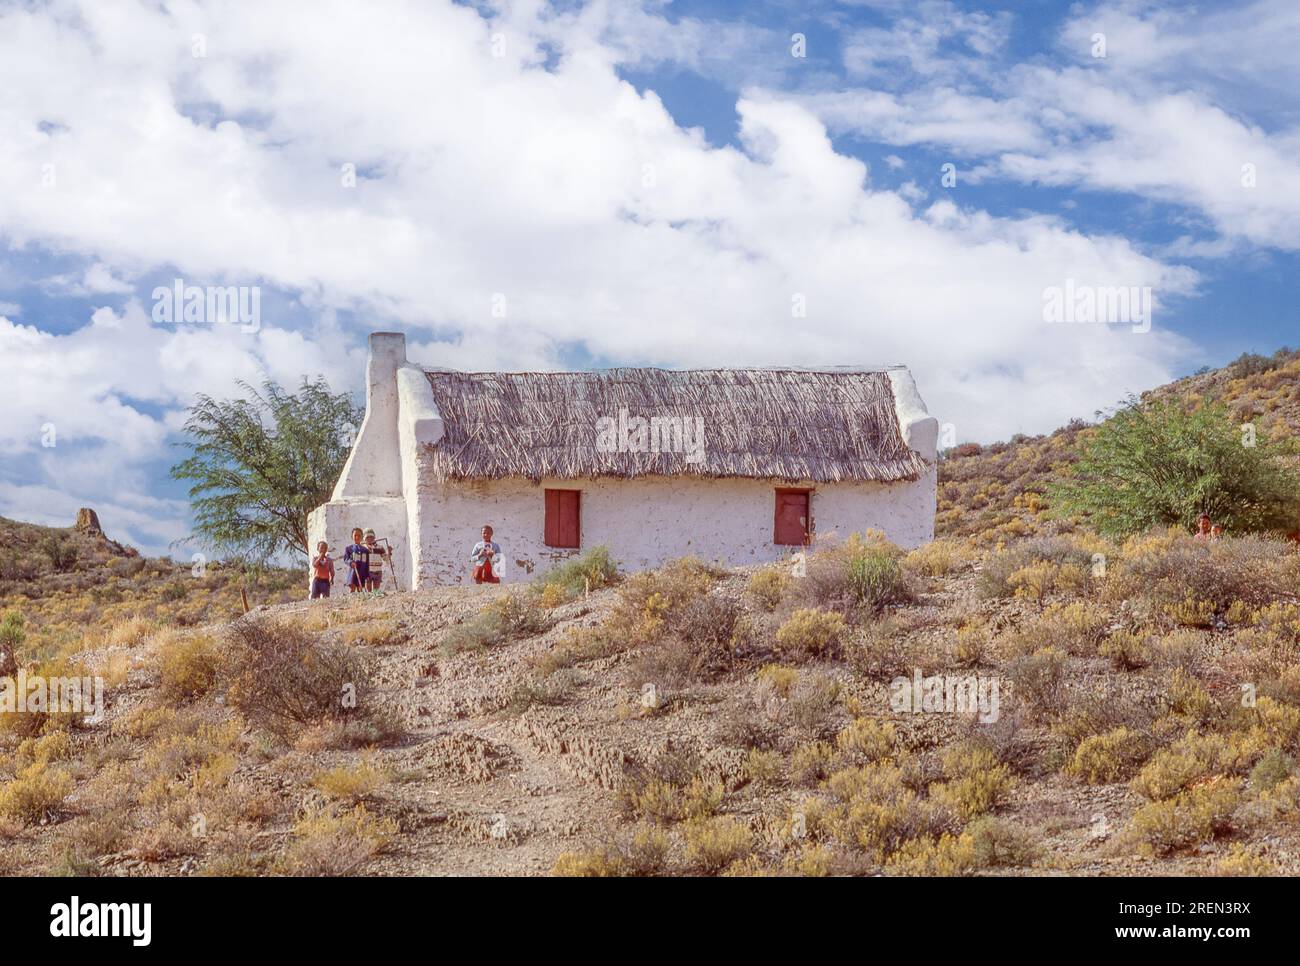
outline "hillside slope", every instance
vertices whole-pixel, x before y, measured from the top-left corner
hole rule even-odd
[[[74,658],[111,672],[104,720],[70,727],[9,715],[0,768],[0,860],[6,871],[123,874],[839,874],[1115,874],[1300,873],[1299,681],[1286,654],[1300,643],[1300,559],[1286,546],[1227,540],[1212,548],[1176,537],[1108,551],[1113,564],[1099,583],[1082,566],[1098,545],[1067,541],[970,558],[951,544],[907,555],[879,606],[854,601],[845,554],[877,553],[859,546],[824,551],[801,579],[781,569],[722,571],[688,561],[585,596],[470,588],[267,606],[231,625],[189,630],[137,628]],[[1001,703],[986,722],[977,714],[899,710],[892,681],[917,674],[970,675],[1002,685]],[[1201,555],[1202,577],[1181,578],[1176,558]],[[1240,681],[1255,682],[1258,705],[1239,708]],[[338,707],[338,683],[358,688],[356,704]],[[1051,579],[1028,581],[1021,571],[1047,564]],[[1188,593],[1207,606],[1183,607]]]
[[[303,601],[302,574],[145,560],[86,526],[55,531],[0,520],[0,639],[30,676],[96,675],[105,685],[103,718],[34,710],[0,713],[0,873],[152,874],[1011,875],[1300,874],[1300,554],[1286,542],[1232,537],[1206,544],[1172,532],[1112,544],[1044,512],[1045,483],[1073,460],[1086,426],[1075,424],[1048,436],[950,452],[940,471],[940,539],[906,555],[870,537],[820,545],[805,567],[723,568],[688,559],[602,587],[606,571],[590,561],[548,586],[476,587]],[[1157,393],[1221,398],[1278,435],[1300,426],[1300,358],[1292,354],[1188,378]],[[923,682],[917,703],[900,703],[899,680]],[[965,681],[984,702],[962,707]]]
[[[184,564],[165,558],[144,558],[137,550],[106,537],[93,510],[82,509],[77,525],[64,528],[47,527],[0,518],[0,616],[8,612],[20,614],[26,628],[21,658],[44,659],[66,649],[78,649],[134,617],[149,625],[191,626],[235,617],[243,611],[241,590],[251,605],[299,598],[306,579],[300,572],[273,568],[249,568],[217,561]]]
[[[936,532],[938,536],[977,537],[986,545],[1041,532],[1048,519],[1047,485],[1077,460],[1081,438],[1087,436],[1089,424],[1081,419],[1050,434],[1033,437],[1018,436],[1006,443],[958,445],[942,455],[939,472]],[[1240,422],[1255,421],[1260,431],[1277,440],[1300,438],[1300,351],[1283,349],[1271,356],[1244,356],[1226,367],[1190,376],[1144,394],[1143,398],[1183,400],[1189,406],[1211,399],[1226,404]]]

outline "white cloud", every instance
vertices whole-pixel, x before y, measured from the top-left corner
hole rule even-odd
[[[613,69],[636,52],[606,45],[611,18],[596,4],[558,27],[531,7],[487,21],[464,5],[392,2],[376,9],[343,3],[268,4],[252,15],[199,3],[163,7],[85,4],[0,13],[0,54],[18,91],[0,117],[0,221],[12,241],[79,254],[92,264],[81,282],[117,293],[119,282],[173,269],[193,284],[256,284],[293,295],[321,324],[298,332],[264,321],[261,331],[156,327],[138,303],[98,311],[90,324],[63,336],[0,320],[0,345],[20,400],[0,429],[0,451],[42,460],[45,487],[85,493],[84,463],[36,449],[40,425],[54,421],[63,440],[94,448],[116,482],[169,455],[165,442],[196,391],[229,396],[238,379],[295,382],[304,372],[323,372],[338,389],[360,383],[362,333],[332,321],[350,311],[368,328],[406,328],[413,357],[430,364],[485,368],[554,368],[568,344],[622,364],[910,363],[934,412],[968,439],[1047,429],[1125,393],[1164,381],[1190,348],[1160,327],[1144,337],[1102,327],[1052,327],[1041,322],[1041,290],[1071,277],[1083,284],[1153,286],[1162,306],[1195,290],[1195,274],[1140,252],[1121,238],[1085,235],[1047,217],[997,218],[941,200],[918,212],[919,190],[877,191],[861,162],[834,152],[824,125],[807,105],[752,89],[737,104],[741,148],[715,148],[675,123],[653,92],[642,96]],[[998,126],[1006,148],[1036,146],[1040,133],[994,103],[954,92],[931,119],[952,138],[977,140]],[[958,36],[970,51],[998,40],[978,24]],[[905,131],[906,99],[875,105]],[[542,40],[564,49],[547,71]],[[190,56],[195,33],[205,36],[207,57]],[[58,173],[54,187],[40,188],[47,163]],[[356,165],[356,187],[342,183],[346,164]],[[494,56],[493,34],[505,35],[502,57]],[[0,506],[18,498],[0,488]]]
[[[1222,235],[1282,249],[1300,250],[1300,163],[1300,129],[1271,135],[1195,95],[1184,93],[1140,97],[1109,84],[1099,84],[1094,71],[1075,69],[1058,72],[1035,71],[1031,85],[1045,102],[1070,105],[1071,124],[1081,131],[1106,130],[1104,138],[1077,133],[1038,153],[1008,152],[998,160],[1002,173],[1016,179],[1050,184],[1080,184],[1094,189],[1131,192],[1199,209]]]
[[[1005,99],[966,93],[947,87],[926,87],[901,94],[873,90],[851,89],[803,95],[799,100],[834,129],[856,131],[892,145],[939,144],[949,146],[964,155],[1044,148],[1050,143],[1029,105],[1021,99]]]
[[[1296,126],[1300,62],[1293,54],[1300,41],[1300,9],[1290,0],[1266,0],[1203,15],[1138,0],[1073,8],[1053,55],[1017,64],[1003,64],[999,29],[976,33],[986,54],[944,53],[942,39],[964,36],[961,16],[940,27],[906,17],[872,34],[873,57],[886,59],[895,71],[889,82],[899,93],[883,91],[875,71],[860,71],[874,86],[809,94],[802,101],[834,128],[897,145],[931,144],[949,148],[960,156],[992,158],[974,169],[975,181],[990,177],[1139,195],[1191,208],[1227,241],[1216,250],[1230,250],[1236,242],[1300,251],[1300,127]],[[852,73],[861,56],[852,43],[845,50],[846,64]],[[1098,34],[1105,38],[1105,57],[1093,56]],[[1203,241],[1182,251],[1212,251]]]
[[[87,269],[82,282],[86,292],[96,294],[127,294],[133,291],[132,285],[115,277],[107,267],[97,261]]]
[[[95,509],[107,537],[138,547],[148,555],[160,556],[175,553],[178,557],[186,554],[171,545],[188,537],[187,504],[180,500],[132,500],[130,490],[121,491],[127,499],[120,500],[99,488],[79,486],[76,481],[61,480],[54,485],[40,484],[5,485],[0,490],[0,513],[7,517],[45,526],[68,527],[74,522],[79,508],[89,506]]]
[[[849,73],[858,77],[888,83],[902,72],[954,81],[975,74],[986,74],[994,69],[994,59],[1006,46],[1012,17],[1006,12],[993,14],[963,10],[948,0],[922,0],[905,8],[907,14],[896,19],[886,28],[869,28],[856,31],[844,42],[843,59]]]

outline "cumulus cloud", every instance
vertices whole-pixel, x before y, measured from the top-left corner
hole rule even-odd
[[[1162,382],[1191,349],[1159,325],[1146,335],[1111,326],[1045,326],[1042,291],[1071,279],[1085,285],[1151,286],[1160,312],[1196,290],[1196,275],[1113,236],[1087,235],[1049,216],[1002,217],[873,185],[867,166],[832,147],[824,107],[753,86],[737,100],[738,144],[717,148],[675,122],[653,91],[638,92],[617,70],[640,56],[624,6],[593,5],[563,16],[529,4],[489,17],[463,5],[395,2],[364,6],[350,3],[269,4],[248,16],[225,4],[59,4],[0,12],[0,53],[14,82],[0,113],[0,220],[9,242],[81,255],[84,291],[120,297],[71,330],[0,320],[0,350],[21,390],[13,417],[0,426],[0,450],[35,473],[0,486],[0,513],[31,504],[44,491],[117,497],[71,461],[78,445],[98,455],[111,478],[151,490],[143,468],[165,460],[183,409],[197,392],[232,395],[237,380],[295,382],[320,371],[339,389],[359,386],[366,329],[404,328],[420,362],[469,368],[558,368],[571,350],[611,364],[911,364],[933,411],[965,440],[1050,428],[1128,391]],[[311,323],[264,321],[262,328],[161,326],[150,322],[149,286],[174,273],[193,284],[260,285],[292,302]],[[1000,147],[1034,161],[1042,134],[995,103],[957,93],[931,120],[954,139],[999,127]],[[647,58],[700,56],[688,33],[685,53],[674,53],[653,12],[644,15]],[[955,39],[974,53],[1001,42],[999,20],[967,21]],[[872,109],[905,131],[907,102],[883,100]],[[173,503],[127,508],[121,512],[171,514],[169,526],[181,527],[184,512]],[[67,455],[40,448],[40,428],[53,422]],[[897,55],[917,63],[933,49],[923,37]],[[1083,177],[1047,167],[1025,177]],[[122,287],[148,277],[149,285],[127,298]]]

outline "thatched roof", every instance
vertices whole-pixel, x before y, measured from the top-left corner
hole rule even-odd
[[[446,435],[425,453],[435,480],[514,477],[530,479],[670,475],[755,478],[788,481],[899,481],[917,478],[926,464],[903,443],[890,381],[885,371],[849,370],[723,369],[679,371],[650,368],[626,368],[584,372],[476,373],[436,370],[427,372]],[[702,419],[703,452],[609,452],[609,434],[599,446],[599,430],[619,418],[622,411],[629,417],[681,417],[688,432]]]

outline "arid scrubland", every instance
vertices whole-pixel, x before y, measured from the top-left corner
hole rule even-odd
[[[907,555],[869,534],[826,543],[805,561],[734,572],[691,558],[648,573],[620,577],[597,552],[535,587],[480,588],[264,606],[237,620],[179,628],[132,616],[74,646],[28,652],[25,635],[36,619],[7,619],[18,660],[39,674],[104,673],[107,711],[97,723],[39,711],[1,714],[0,861],[8,874],[418,874],[423,873],[819,875],[832,874],[1296,874],[1300,860],[1300,557],[1290,543],[1250,538],[1201,543],[1179,533],[1156,533],[1115,545],[1060,525],[1061,532],[991,547],[948,537]]]
[[[0,662],[31,679],[100,680],[102,717],[37,706],[0,712],[0,873],[109,875],[436,874],[683,875],[1294,875],[1300,873],[1300,556],[1293,542],[1230,535],[1212,542],[1161,529],[1113,542],[1049,513],[1044,494],[1092,429],[1076,424],[1051,436],[951,451],[940,467],[939,539],[907,554],[871,534],[824,537],[806,558],[735,570],[690,557],[651,572],[626,575],[597,547],[532,586],[468,587],[307,602],[301,573],[147,560],[99,535],[0,522]],[[1214,396],[1284,439],[1300,424],[1300,359],[1284,352],[1183,380],[1179,392]]]
[[[1036,534],[1050,518],[1047,494],[1050,483],[1077,462],[1081,444],[1092,434],[1088,424],[1079,418],[1050,434],[1036,437],[1018,436],[1007,442],[984,445],[969,443],[955,446],[946,453],[940,469],[936,534],[969,537],[981,547]],[[1300,439],[1300,350],[1283,349],[1270,356],[1246,355],[1224,368],[1199,373],[1144,394],[1144,399],[1158,400],[1177,399],[1189,405],[1215,399],[1226,404],[1237,421],[1253,421],[1260,432],[1280,441]]]

